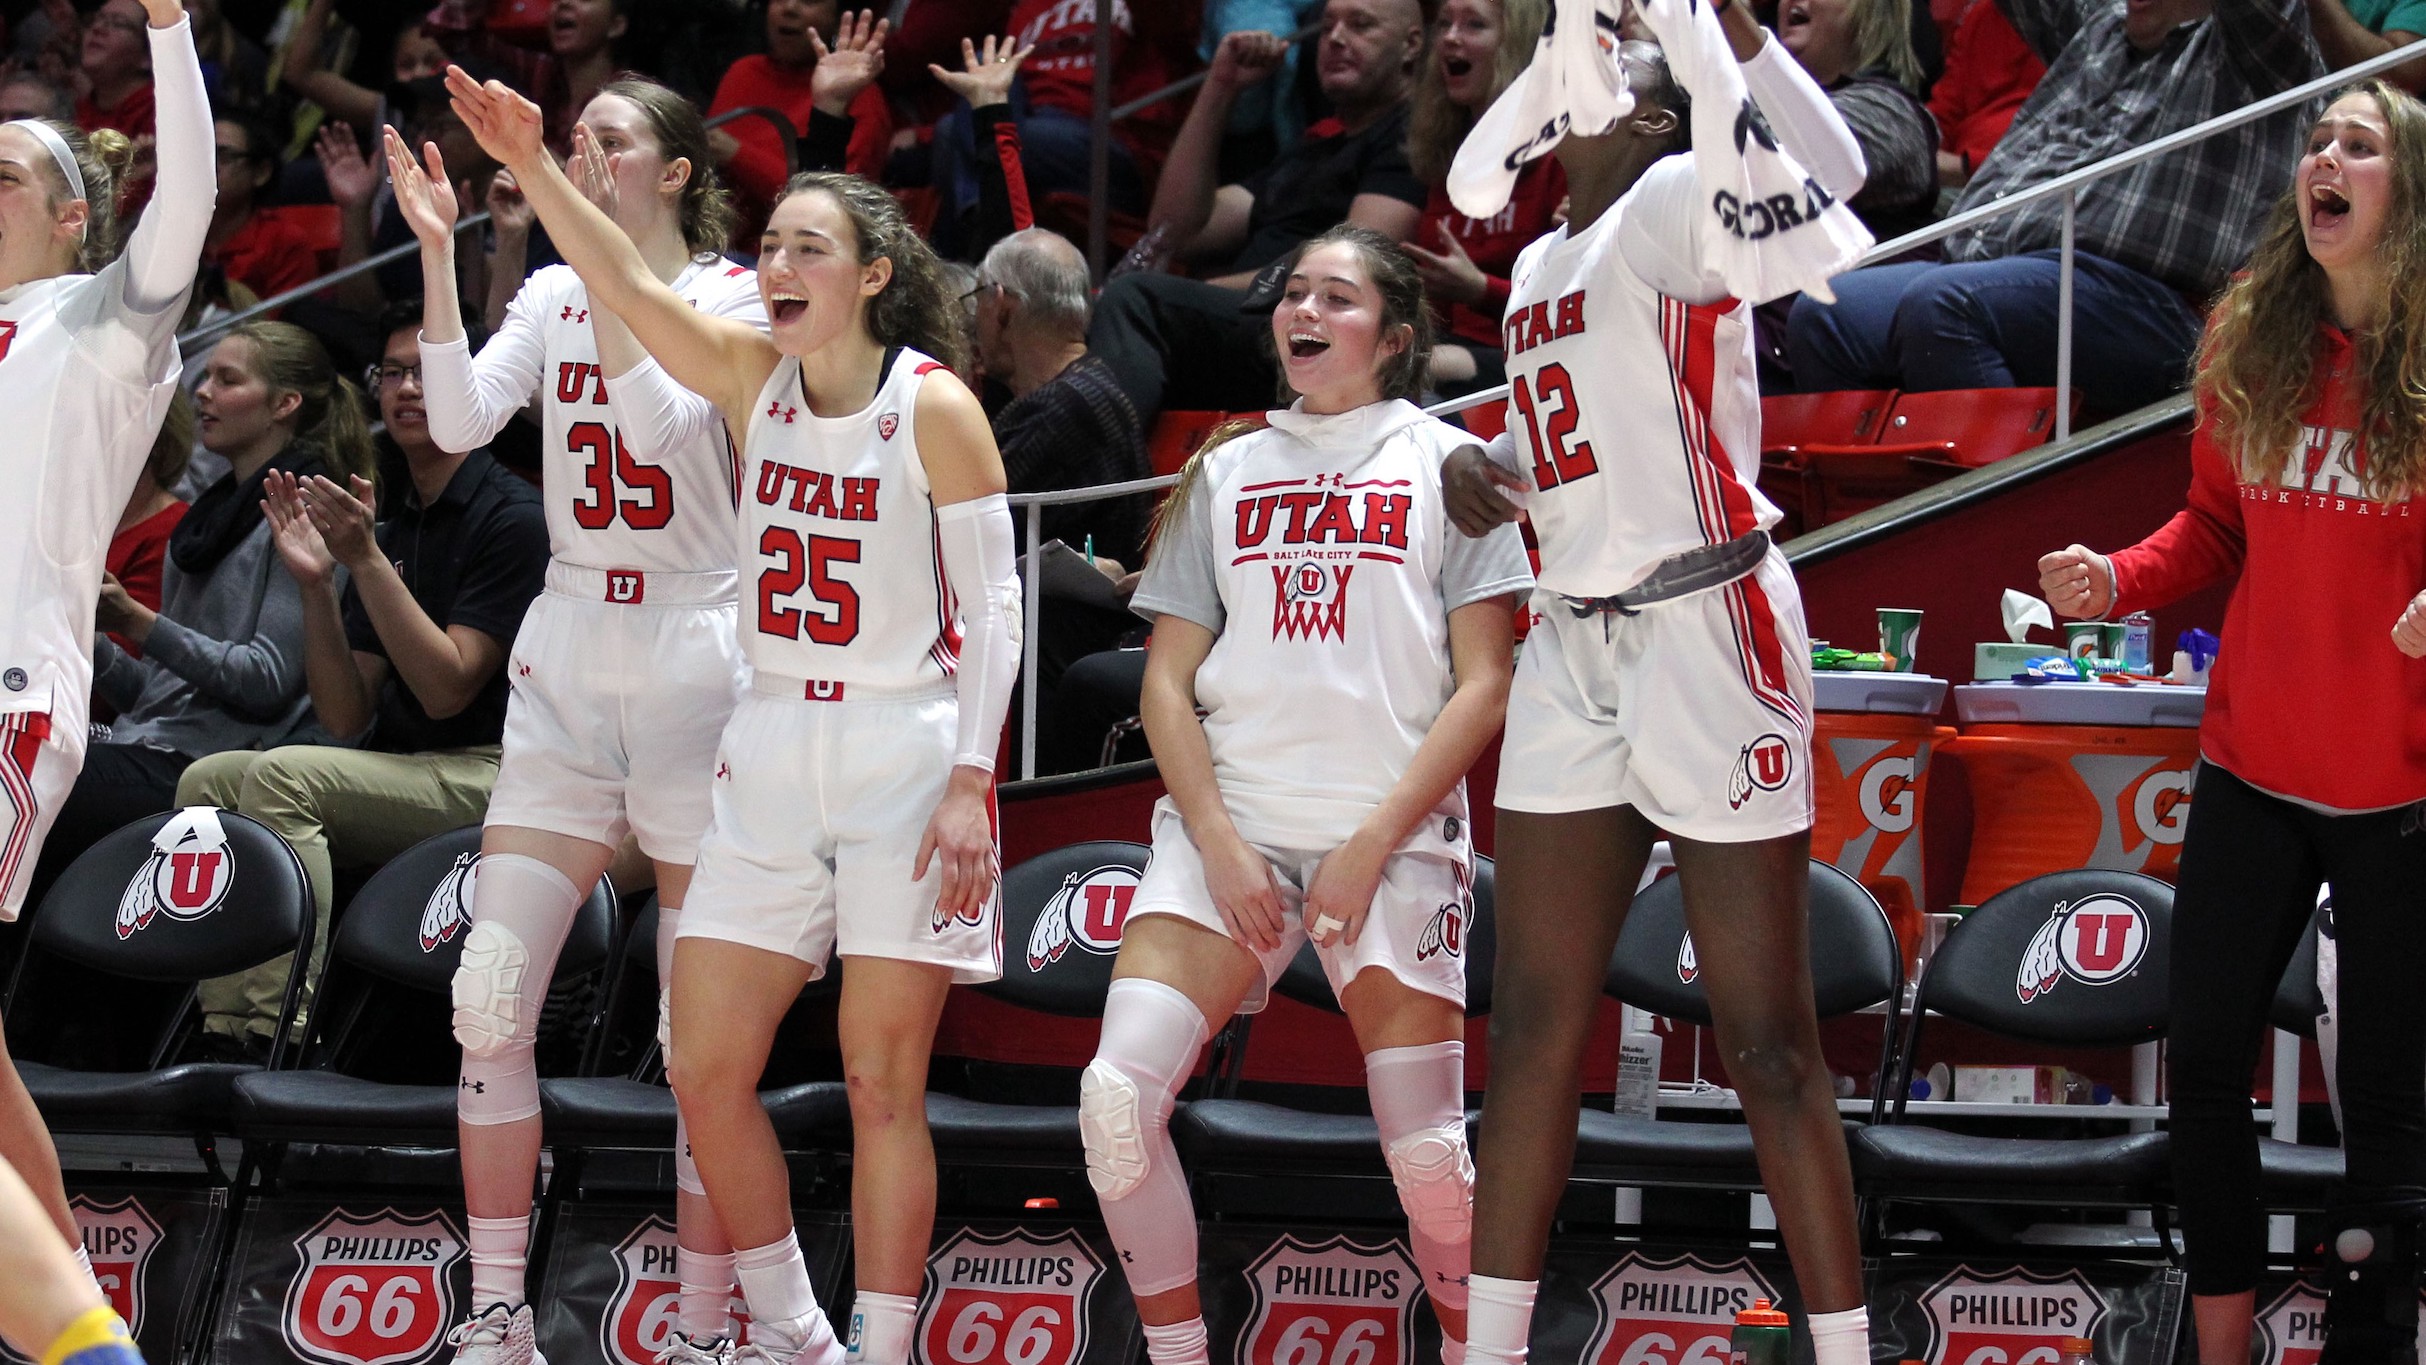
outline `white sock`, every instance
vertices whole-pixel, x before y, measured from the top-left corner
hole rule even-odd
[[[1502,1279],[1474,1273],[1469,1278],[1468,1336],[1465,1346],[1465,1365],[1524,1365],[1528,1351],[1530,1321],[1538,1289],[1538,1282]]]
[[[733,1327],[730,1315],[730,1301],[735,1283],[735,1256],[732,1252],[717,1256],[678,1247],[679,1329],[687,1336],[701,1340],[732,1336]]]
[[[914,1297],[860,1290],[854,1298],[847,1359],[867,1365],[909,1365],[910,1349],[918,1303]]]
[[[1871,1358],[1866,1307],[1859,1306],[1838,1312],[1808,1314],[1807,1322],[1814,1350],[1814,1365],[1868,1365]]]
[[[467,1217],[472,1268],[470,1300],[473,1312],[484,1311],[489,1305],[501,1303],[513,1308],[523,1306],[526,1296],[525,1278],[529,1235],[528,1216],[498,1219]]]
[[[97,1279],[94,1274],[88,1251],[84,1244],[79,1239],[72,1248],[73,1258],[88,1280],[92,1280],[97,1288],[99,1287]]]
[[[1465,1343],[1444,1335],[1441,1342],[1442,1365],[1465,1365],[1467,1350]]]
[[[1150,1365],[1209,1365],[1209,1338],[1206,1324],[1201,1315],[1182,1322],[1163,1325],[1142,1325]]]
[[[834,1365],[842,1359],[843,1351],[816,1299],[797,1238],[789,1233],[777,1241],[760,1247],[735,1251],[735,1272],[752,1319],[751,1340],[781,1359],[788,1357],[808,1365]]]

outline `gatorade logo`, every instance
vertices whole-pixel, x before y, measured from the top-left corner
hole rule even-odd
[[[2152,773],[2139,783],[2132,797],[2132,814],[2135,825],[2143,837],[2155,844],[2180,845],[2185,837],[2192,782],[2191,771],[2167,769]]]
[[[2130,975],[2139,964],[2148,946],[2149,930],[2145,912],[2131,900],[2115,894],[2097,894],[2069,904],[2058,902],[2048,921],[2037,931],[2025,952],[2017,976],[2017,996],[2026,1005],[2047,992],[2065,975],[2090,986],[2102,986]]]
[[[1916,760],[1909,754],[1883,757],[1864,771],[1857,788],[1857,801],[1865,822],[1883,833],[1902,833],[1910,830],[1914,824]]]

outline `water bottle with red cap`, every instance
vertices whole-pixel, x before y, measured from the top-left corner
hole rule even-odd
[[[1729,1365],[1787,1365],[1790,1360],[1791,1331],[1788,1315],[1774,1308],[1768,1299],[1755,1299],[1753,1307],[1737,1312],[1729,1346]]]

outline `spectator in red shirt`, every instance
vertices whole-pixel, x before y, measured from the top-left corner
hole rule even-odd
[[[708,111],[709,118],[735,108],[760,105],[780,111],[803,141],[802,169],[841,169],[876,181],[882,178],[892,126],[889,108],[876,80],[883,70],[886,24],[871,11],[845,17],[837,0],[769,0],[765,21],[765,51],[739,58],[720,81]],[[754,255],[761,223],[789,173],[777,132],[762,119],[750,116],[719,126],[710,135],[742,211],[734,248]],[[825,146],[837,142],[848,147],[837,166],[823,152],[812,158],[806,144]]]
[[[149,139],[155,131],[154,102],[145,12],[137,0],[107,0],[86,24],[81,43],[79,93],[75,104],[76,123],[88,133],[107,127],[134,139]]]
[[[2022,37],[1996,0],[1968,0],[1954,29],[1943,71],[1930,92],[1928,107],[1938,122],[1941,140],[1937,158],[1939,184],[1949,188],[1961,188],[2002,137],[2046,70],[2046,64]]]
[[[1430,360],[1433,383],[1447,397],[1505,381],[1500,325],[1510,291],[1509,275],[1521,248],[1555,228],[1557,207],[1567,191],[1564,171],[1555,157],[1540,157],[1524,165],[1505,209],[1487,220],[1475,220],[1458,213],[1448,198],[1444,182],[1459,145],[1476,120],[1529,62],[1548,12],[1547,0],[1446,0],[1438,12],[1430,55],[1418,73],[1408,121],[1408,161],[1430,190],[1421,224],[1405,244],[1421,275],[1435,315],[1437,341]]]
[[[317,274],[316,246],[308,236],[278,215],[261,213],[255,201],[277,179],[279,168],[275,133],[256,120],[223,117],[216,121],[218,184],[217,198],[202,257],[203,264],[219,266],[229,280],[251,290],[256,299],[264,299],[313,280]]]
[[[171,535],[190,506],[171,491],[184,475],[195,439],[196,413],[191,397],[181,387],[174,395],[140,479],[126,505],[105,555],[105,574],[134,601],[155,612],[161,607],[164,565]],[[141,644],[113,631],[107,637],[134,658],[142,658]]]
[[[2426,1005],[2416,985],[2426,946],[2426,494],[2426,282],[2402,267],[2426,246],[2426,107],[2380,78],[2346,89],[2311,127],[2291,192],[2278,200],[2247,263],[2216,306],[2197,355],[2189,505],[2151,537],[2108,558],[2077,544],[2040,560],[2041,587],[2058,613],[2083,618],[2157,607],[2237,574],[2206,696],[2196,778],[2175,896],[2168,1045],[2171,1151],[2201,1365],[2237,1365],[2250,1359],[2254,1290],[2266,1254],[2259,1153],[2247,1099],[2271,1001],[2325,884],[2331,885],[2339,963],[2338,1070],[2346,1175],[2329,1201],[2323,1244],[2331,1258],[2323,1360],[2415,1360],[2421,1222],[2426,1220]]]

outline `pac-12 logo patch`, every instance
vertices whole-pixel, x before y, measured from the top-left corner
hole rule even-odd
[[[1127,917],[1141,878],[1135,869],[1113,863],[1069,875],[1040,912],[1029,939],[1027,961],[1030,972],[1040,972],[1061,959],[1073,944],[1094,955],[1117,954]]]
[[[13,692],[22,692],[29,686],[30,680],[26,671],[22,668],[10,667],[0,674],[0,685]]]
[[[876,421],[881,440],[889,441],[896,433],[899,426],[899,418],[896,412],[887,412],[880,415]]]
[[[145,1306],[145,1276],[149,1261],[164,1239],[163,1228],[133,1195],[106,1205],[79,1194],[70,1201],[94,1275],[114,1311],[126,1322],[130,1333],[141,1333]]]
[[[1584,1356],[1585,1365],[1644,1365],[1648,1362],[1725,1362],[1736,1313],[1753,1307],[1756,1298],[1779,1302],[1776,1288],[1746,1257],[1717,1263],[1689,1254],[1661,1261],[1630,1251],[1593,1286],[1596,1323],[1592,1344]]]
[[[389,1207],[364,1217],[339,1208],[294,1242],[301,1262],[286,1295],[280,1328],[289,1347],[304,1359],[324,1365],[400,1365],[434,1360],[456,1315],[451,1270],[467,1254],[464,1241],[444,1211],[408,1219]]]
[[[2092,987],[2108,984],[2134,972],[2148,948],[2149,928],[2145,912],[2134,902],[2117,894],[2101,893],[2070,903],[2058,902],[2047,921],[2036,932],[2022,957],[2017,974],[2017,996],[2025,1005],[2048,992],[2066,975]]]
[[[679,1327],[680,1286],[676,1229],[661,1216],[649,1215],[615,1249],[617,1286],[599,1323],[599,1343],[608,1365],[656,1365],[670,1346]],[[728,1311],[744,1325],[748,1320],[742,1298],[735,1292]]]
[[[1754,791],[1776,791],[1785,787],[1792,778],[1794,767],[1793,748],[1784,736],[1770,731],[1742,748],[1729,781],[1728,798],[1730,810],[1739,810],[1752,798]]]
[[[1921,1295],[1920,1301],[1931,1330],[1931,1346],[1926,1365],[2020,1365],[2021,1361],[2053,1363],[2060,1358],[2062,1342],[2067,1337],[2091,1337],[2106,1312],[2105,1300],[2078,1270],[2042,1275],[2019,1268],[1984,1276],[1965,1266],[1954,1269]]]
[[[216,807],[196,806],[182,809],[163,824],[152,840],[152,850],[123,891],[115,920],[116,936],[123,941],[151,924],[163,911],[175,920],[198,920],[222,906],[233,882],[232,854]]]
[[[1091,1293],[1105,1266],[1074,1230],[1041,1236],[1021,1228],[989,1235],[965,1227],[940,1246],[929,1258],[914,1365],[1076,1365],[1085,1355],[1089,1337],[1088,1314]]]
[[[424,908],[419,925],[419,945],[424,954],[433,952],[456,937],[468,921],[471,910],[479,851],[470,851],[457,854],[451,867],[434,888]]]
[[[1400,1240],[1375,1245],[1359,1244],[1343,1234],[1315,1244],[1285,1234],[1246,1269],[1255,1304],[1239,1337],[1236,1365],[1412,1365],[1411,1335],[1414,1306],[1423,1289],[1420,1274]]]

